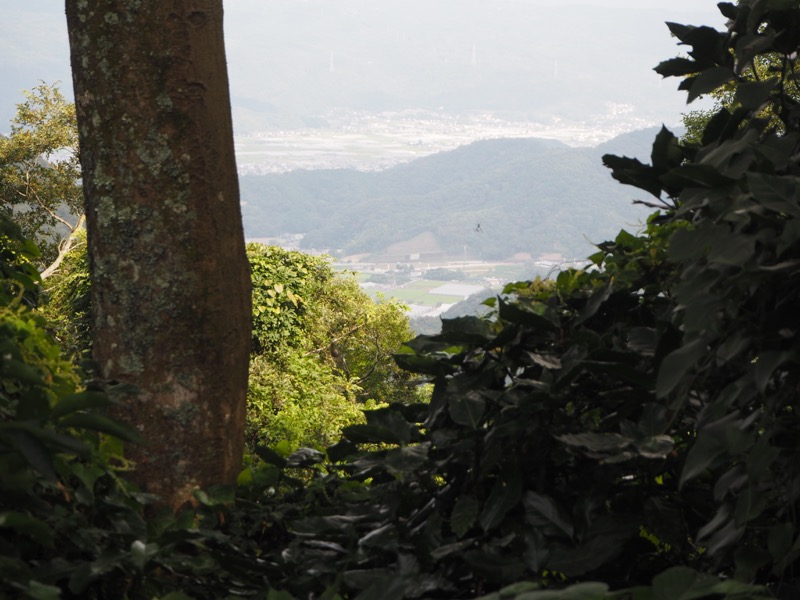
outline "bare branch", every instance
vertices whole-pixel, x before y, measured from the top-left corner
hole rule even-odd
[[[81,215],[76,225],[72,227],[68,236],[64,239],[60,245],[58,255],[54,261],[45,269],[40,274],[41,279],[44,280],[54,274],[58,269],[66,256],[75,247],[75,233],[82,227],[85,220],[85,215]]]

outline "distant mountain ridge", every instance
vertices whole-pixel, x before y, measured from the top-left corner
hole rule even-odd
[[[636,230],[649,212],[631,202],[641,196],[638,191],[615,182],[601,162],[602,155],[609,152],[648,159],[655,128],[624,135],[593,148],[574,148],[557,141],[538,139],[507,139],[479,141],[452,151],[435,154],[373,174],[348,170],[301,171],[241,178],[245,234],[250,238],[273,237],[288,233],[303,233],[302,246],[344,255],[363,253],[384,258],[401,253],[414,254],[412,239],[421,242],[417,253],[436,252],[443,256],[473,259],[503,259],[519,253],[535,256],[557,253],[566,258],[582,258],[592,252],[592,244],[611,238],[622,228]]]

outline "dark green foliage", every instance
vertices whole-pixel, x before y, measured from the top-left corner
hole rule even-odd
[[[57,598],[59,581],[77,595],[87,592],[101,573],[125,571],[126,559],[119,557],[120,523],[113,514],[124,514],[133,500],[114,474],[121,465],[118,445],[108,434],[127,440],[136,437],[98,411],[110,403],[110,396],[100,391],[82,389],[70,363],[60,357],[60,349],[45,330],[45,320],[23,302],[22,291],[33,292],[40,281],[29,260],[37,250],[21,237],[18,229],[1,218],[2,233],[0,253],[1,290],[19,290],[17,294],[0,295],[0,582],[0,594],[4,597]],[[137,524],[122,517],[126,530]],[[94,519],[98,512],[105,513],[101,519]]]
[[[693,65],[685,72],[696,80],[714,70],[729,69],[741,84],[736,91],[740,106],[733,114],[723,107],[705,128],[701,145],[687,147],[691,162],[673,167],[660,176],[662,189],[674,199],[675,209],[668,214],[671,223],[682,224],[670,240],[669,259],[681,275],[671,287],[673,328],[680,331],[681,344],[663,359],[654,392],[672,412],[695,406],[694,439],[681,470],[681,489],[706,485],[713,493],[714,517],[696,534],[713,568],[731,572],[743,580],[757,578],[796,587],[800,549],[797,545],[797,443],[797,366],[796,303],[800,289],[800,240],[796,158],[800,149],[800,112],[795,91],[794,59],[786,55],[796,51],[796,24],[800,9],[773,8],[770,3],[741,2],[739,7],[726,7],[734,18],[731,30],[710,43],[711,33],[695,38],[690,30],[680,30],[679,37],[692,47]],[[778,62],[774,81],[756,85],[743,76],[743,67],[758,54]],[[668,189],[677,184],[679,193]]]
[[[15,298],[21,297],[26,305],[32,306],[36,304],[40,280],[35,263],[39,256],[39,251],[33,242],[23,237],[20,227],[4,213],[0,211],[0,305],[10,305]]]
[[[313,517],[300,525],[307,533],[296,541],[291,556],[302,563],[322,551],[305,544],[306,536],[347,547],[343,540],[358,541],[356,553],[334,553],[326,560],[331,582],[344,569],[347,589],[386,589],[400,578],[407,597],[424,592],[426,597],[471,597],[519,580],[556,572],[573,581],[594,575],[615,587],[647,583],[669,564],[700,563],[690,545],[689,532],[703,523],[702,517],[684,518],[692,504],[678,494],[679,462],[670,456],[684,445],[664,434],[670,417],[654,396],[657,354],[647,342],[669,328],[667,302],[648,281],[663,265],[664,256],[650,257],[648,240],[623,233],[602,252],[604,271],[563,273],[553,287],[506,289],[526,298],[504,297],[491,321],[469,316],[447,321],[440,336],[421,336],[409,344],[410,352],[396,357],[402,366],[429,375],[435,384],[431,405],[414,409],[398,406],[367,413],[367,425],[347,428],[344,438],[350,442],[390,445],[379,451],[352,453],[344,470],[352,481],[370,485],[360,497],[340,492],[338,505],[326,510],[328,526]],[[334,508],[337,521],[348,525],[329,531]],[[622,331],[637,331],[636,348]],[[368,566],[374,570],[370,575],[357,573]]]

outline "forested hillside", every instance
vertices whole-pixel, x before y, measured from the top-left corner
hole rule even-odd
[[[461,258],[466,247],[469,258],[500,259],[522,252],[535,256],[556,251],[566,257],[581,257],[592,251],[590,243],[605,240],[621,227],[635,229],[647,212],[631,204],[632,192],[616,184],[599,159],[606,152],[648,158],[648,141],[655,132],[648,130],[625,135],[594,148],[574,148],[557,141],[537,139],[512,139],[480,141],[453,151],[436,154],[377,173],[365,173],[348,170],[299,171],[241,178],[245,233],[250,238],[277,236],[283,233],[304,233],[303,248],[340,249],[345,253],[381,253],[391,244],[407,241],[424,234],[435,241],[434,249]]]

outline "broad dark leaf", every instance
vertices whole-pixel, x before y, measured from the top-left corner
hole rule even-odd
[[[369,410],[364,412],[368,427],[369,426],[391,431],[397,443],[409,443],[412,439],[415,429],[398,410],[393,407],[387,407],[374,410]]]
[[[598,516],[591,522],[582,542],[575,546],[563,544],[554,545],[548,566],[571,576],[576,576],[596,570],[609,561],[615,558],[622,550],[626,541],[638,534],[639,526],[635,518],[629,515],[609,515]]]
[[[746,173],[746,179],[749,190],[756,202],[765,207],[780,214],[784,214],[794,217],[800,217],[800,203],[798,203],[798,178],[789,176],[779,176],[760,173]]]
[[[653,589],[656,600],[689,600],[706,597],[712,594],[715,586],[719,583],[719,579],[698,572],[687,567],[678,566],[670,568],[656,576],[653,581]]]
[[[557,370],[562,368],[561,362],[558,357],[550,355],[544,355],[539,353],[529,352],[527,354],[535,364],[536,364],[550,370]]]
[[[202,505],[215,508],[230,506],[235,502],[235,490],[233,486],[223,485],[214,485],[205,490],[195,490],[194,495],[195,499]]]
[[[343,431],[343,435],[350,441],[358,444],[369,443],[401,443],[401,433],[383,426],[376,426],[365,424],[356,424],[346,427]]]
[[[596,314],[602,304],[608,299],[612,292],[613,288],[613,278],[609,278],[603,287],[594,291],[576,319],[574,324],[577,325],[586,321]]]
[[[50,414],[50,418],[55,419],[78,411],[83,410],[107,407],[113,403],[109,396],[105,393],[93,391],[86,391],[78,393],[71,394],[61,397],[53,408]]]
[[[570,577],[576,577],[598,569],[608,560],[612,558],[621,550],[613,545],[613,540],[596,538],[577,546],[569,546],[562,544],[553,544],[548,564],[548,568],[565,574]]]
[[[656,72],[664,77],[689,75],[690,74],[696,73],[701,70],[701,67],[693,60],[686,58],[674,58],[663,61],[657,66],[654,69]]]
[[[758,490],[751,486],[747,486],[738,496],[734,512],[734,520],[739,525],[746,525],[748,522],[758,518],[762,514],[768,503],[768,498],[766,493]]]
[[[479,511],[479,502],[474,496],[468,495],[462,495],[457,499],[450,516],[450,527],[458,538],[462,538],[473,526],[476,522]]]
[[[614,433],[597,433],[587,432],[576,434],[564,434],[556,437],[561,441],[571,446],[582,447],[595,452],[603,453],[616,451],[626,447],[632,444],[633,440],[620,434]]]
[[[342,461],[358,452],[358,446],[347,439],[341,439],[340,441],[326,449],[326,452],[329,460],[334,463]]]
[[[536,329],[546,332],[551,332],[557,330],[558,326],[554,317],[548,313],[540,314],[536,312],[529,307],[520,302],[509,302],[501,298],[499,304],[499,316],[502,320],[516,324],[530,326]]]
[[[737,16],[737,8],[735,4],[728,2],[719,2],[717,5],[722,15],[728,19],[735,20]]]
[[[58,477],[54,467],[52,457],[50,452],[39,438],[24,430],[12,430],[5,433],[19,453],[23,456],[30,466],[41,474],[46,479],[52,482],[57,481]]]
[[[368,588],[356,596],[354,600],[403,600],[405,597],[405,591],[407,582],[402,578],[393,573],[380,580],[375,582]]]
[[[697,539],[701,541],[707,540],[709,536],[719,529],[723,525],[729,522],[731,518],[731,511],[728,505],[724,504],[720,506],[712,520],[705,524],[697,533]]]
[[[716,90],[733,79],[735,75],[731,68],[716,66],[705,70],[693,77],[684,81],[678,88],[688,90],[687,99],[688,104],[699,97],[712,92]]]
[[[683,44],[693,47],[689,52],[690,56],[706,67],[717,64],[725,64],[733,62],[725,46],[726,33],[719,31],[712,27],[702,26],[681,25],[673,22],[668,22],[667,25],[670,30]]]
[[[15,380],[30,385],[45,385],[42,373],[37,369],[19,360],[15,360],[9,356],[4,358],[0,365],[0,376],[7,380],[11,381]]]
[[[720,457],[724,452],[724,447],[713,437],[704,433],[692,446],[687,456],[681,475],[681,485],[690,480],[700,475]]]
[[[652,356],[655,354],[657,339],[657,334],[654,328],[646,327],[633,327],[628,332],[627,345],[629,349],[640,353],[646,356]]]
[[[108,550],[93,561],[88,563],[84,563],[73,572],[69,580],[69,590],[75,594],[82,594],[90,584],[101,577],[124,564],[128,558],[128,552]]]
[[[665,184],[678,187],[692,187],[715,188],[725,187],[736,183],[735,179],[725,176],[715,167],[711,165],[695,164],[685,164],[674,169],[662,176],[661,181]]]
[[[17,431],[23,431],[34,437],[54,451],[70,453],[82,457],[88,457],[91,453],[91,448],[84,442],[72,436],[54,429],[43,427],[27,422],[22,422],[17,421],[8,423],[0,423],[0,437],[7,435],[12,435]]]
[[[451,395],[448,403],[449,413],[454,422],[458,424],[469,428],[473,430],[477,429],[486,410],[486,402],[478,391],[471,391],[462,395]]]
[[[411,473],[420,468],[426,462],[428,455],[429,445],[425,443],[420,445],[406,446],[390,450],[386,455],[385,464],[388,471],[396,475],[401,475]]]
[[[757,240],[755,236],[734,232],[727,231],[727,228],[719,228],[713,238],[707,240],[710,247],[708,254],[708,259],[710,263],[729,266],[740,267],[750,261],[755,253]]]
[[[655,390],[657,397],[662,398],[666,396],[675,389],[697,364],[700,359],[708,353],[707,342],[703,339],[695,339],[666,356],[662,362],[658,373]]]
[[[145,444],[145,440],[133,429],[126,425],[99,414],[91,413],[73,413],[60,421],[62,426],[97,431],[111,435],[122,440],[138,444]]]
[[[769,384],[773,375],[777,368],[794,358],[794,352],[768,351],[761,354],[756,358],[753,373],[757,388],[759,392],[764,392]]]
[[[773,77],[764,81],[751,82],[739,84],[736,89],[735,98],[743,107],[755,111],[759,110],[768,100],[772,91],[777,87],[779,80]]]
[[[410,372],[433,375],[446,374],[451,372],[455,369],[438,358],[429,356],[423,356],[415,354],[405,354],[401,353],[393,355],[394,360],[399,367]]]
[[[491,332],[488,323],[483,319],[473,316],[467,316],[450,319],[442,319],[442,330],[438,338],[439,339],[453,343],[474,343],[478,344],[487,341],[491,338]]]
[[[650,459],[665,459],[672,451],[674,447],[674,441],[669,435],[655,435],[635,440],[635,446],[637,451],[640,456]]]
[[[746,472],[751,481],[756,482],[760,479],[769,480],[772,476],[771,471],[775,462],[781,456],[781,449],[771,444],[768,438],[764,437],[759,437],[759,439],[749,452],[746,461]]]
[[[290,468],[305,467],[309,467],[315,464],[318,464],[324,461],[325,455],[318,450],[310,448],[300,448],[291,454],[286,460],[286,466]]]
[[[270,464],[275,465],[281,468],[285,467],[287,462],[285,457],[279,454],[274,449],[261,445],[255,448],[255,452],[261,459]]]
[[[732,115],[728,108],[721,108],[708,120],[702,133],[702,143],[704,147],[720,140],[727,127],[730,122]]]
[[[680,165],[683,160],[683,152],[681,149],[678,138],[663,125],[653,144],[651,154],[651,163],[653,167],[659,171],[664,172]]]
[[[792,542],[795,534],[793,523],[780,523],[773,526],[769,529],[768,540],[768,549],[775,563],[779,563],[789,552],[792,546]]]
[[[602,157],[603,164],[612,171],[612,177],[621,183],[633,186],[648,192],[657,198],[661,198],[662,187],[658,171],[652,167],[644,164],[639,160],[626,157],[620,157],[608,154]]]
[[[763,32],[757,32],[752,30],[752,25],[749,25],[750,31],[745,34],[740,36],[735,45],[735,54],[737,66],[737,72],[741,74],[745,73],[752,65],[754,58],[760,53],[770,49],[775,40],[775,34],[774,30],[767,30]]]
[[[522,496],[522,488],[519,474],[515,474],[508,482],[498,479],[495,483],[490,494],[485,503],[480,516],[480,524],[484,531],[488,533],[497,527],[503,520],[506,517],[507,513],[518,505]]]
[[[459,555],[467,549],[476,545],[476,538],[473,537],[464,539],[454,543],[442,545],[435,548],[431,551],[431,558],[437,561],[452,555],[455,554]]]
[[[526,521],[534,526],[543,528],[548,535],[559,535],[564,536],[569,539],[573,538],[574,529],[571,521],[552,498],[529,490],[525,495],[523,501],[526,511]]]
[[[370,531],[359,540],[359,545],[366,547],[370,547],[381,548],[385,550],[396,548],[398,536],[395,526],[391,524],[388,524]]]
[[[54,536],[53,529],[45,522],[37,518],[19,511],[2,511],[0,514],[0,532],[4,529],[10,529],[31,539],[40,545],[49,548],[53,548]]]
[[[526,528],[524,536],[525,546],[525,559],[530,569],[535,572],[541,571],[547,563],[550,553],[549,545],[543,532],[537,528]]]

